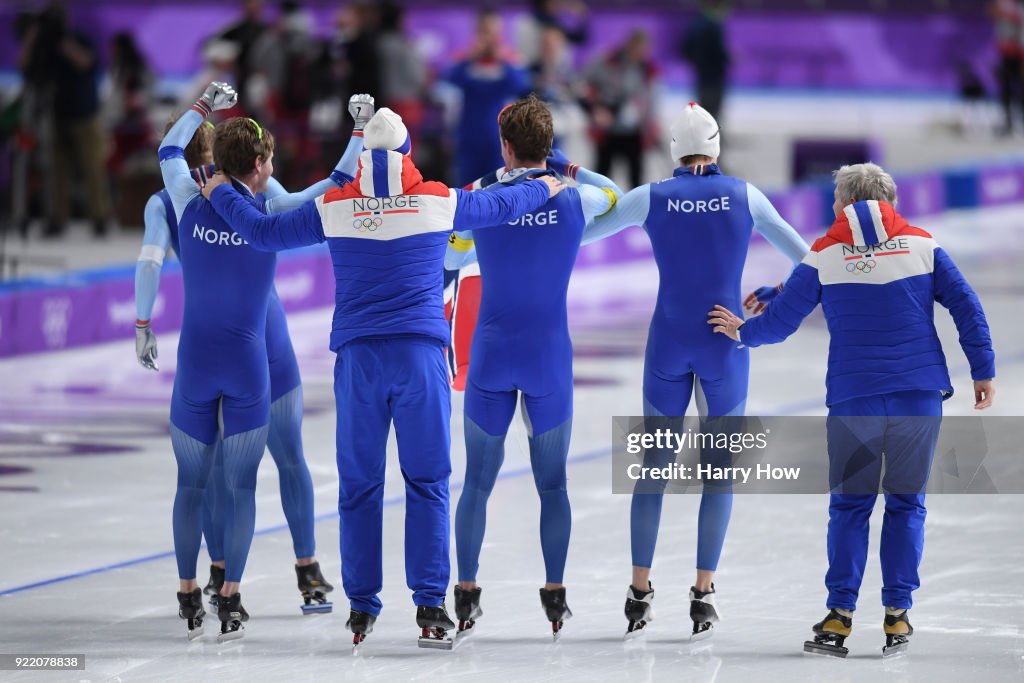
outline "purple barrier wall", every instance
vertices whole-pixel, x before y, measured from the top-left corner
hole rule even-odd
[[[978,176],[978,200],[981,205],[995,205],[1009,203],[1024,200],[1024,167],[1016,164],[982,169]]]
[[[905,91],[951,91],[957,86],[956,65],[968,61],[985,79],[990,79],[996,60],[992,27],[981,11],[975,15],[927,13],[878,15],[867,12],[790,12],[741,10],[733,13],[727,21],[727,33],[733,56],[733,83],[740,86],[861,89],[899,89]],[[239,3],[233,1],[137,3],[111,1],[75,4],[71,9],[74,23],[88,32],[106,54],[112,36],[121,31],[131,31],[158,75],[175,77],[192,76],[200,70],[199,48],[205,37],[236,20]],[[620,43],[635,28],[645,28],[653,37],[653,52],[669,82],[689,83],[691,70],[679,58],[679,40],[692,12],[651,9],[642,10],[601,8],[591,15],[591,42],[575,52],[578,67]],[[470,6],[423,6],[416,4],[409,7],[405,24],[427,59],[434,65],[449,63],[471,40],[475,9]],[[331,32],[337,2],[308,2],[318,36]],[[18,46],[11,40],[0,41],[0,70],[15,70]],[[514,44],[515,20],[523,15],[523,8],[503,9],[509,45]],[[7,3],[0,7],[0,26],[12,26],[16,8]]]
[[[802,236],[820,236],[823,230],[822,218],[825,209],[823,197],[823,193],[816,187],[799,187],[787,192],[770,194],[769,198],[780,213]]]
[[[16,299],[12,296],[0,296],[0,358],[17,354],[17,347],[15,343],[17,321],[15,315],[15,307]]]
[[[904,177],[897,176],[895,179],[898,187],[898,209],[905,217],[913,217],[933,215],[946,209],[947,203],[945,182],[941,173],[931,173],[916,176]]]
[[[0,293],[0,357],[67,348],[132,338],[135,318],[134,278],[127,274],[95,282],[49,286]],[[334,304],[334,279],[329,256],[325,248],[305,251],[279,259],[275,282],[280,297],[287,311],[299,311],[330,306]],[[178,269],[168,268],[161,279],[160,291],[155,302],[152,317],[153,328],[161,333],[180,329],[183,309],[182,273]]]

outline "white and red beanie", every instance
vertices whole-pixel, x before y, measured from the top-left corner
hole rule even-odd
[[[673,159],[678,160],[684,157],[694,155],[702,155],[718,159],[720,152],[720,130],[717,122],[709,112],[695,102],[690,102],[672,124],[670,129],[671,137],[670,151]]]

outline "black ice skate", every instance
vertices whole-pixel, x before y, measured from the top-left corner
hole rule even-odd
[[[691,587],[689,594],[690,604],[690,616],[693,623],[693,630],[690,636],[690,641],[696,641],[705,639],[713,635],[715,624],[721,619],[715,603],[715,588],[713,583],[709,592],[698,591],[695,587]]]
[[[372,633],[376,617],[368,613],[355,610],[350,610],[350,614],[345,627],[352,631],[353,635],[353,651],[357,652],[360,644],[365,640],[366,636]]]
[[[654,616],[652,603],[654,591],[652,585],[648,583],[649,588],[646,592],[638,590],[632,585],[628,587],[624,611],[628,622],[625,638],[629,639],[641,635],[648,622],[653,620]]]
[[[909,637],[913,635],[914,630],[909,621],[909,614],[908,610],[887,607],[883,627],[886,637],[886,644],[882,650],[883,657],[887,658],[905,653],[908,649]]]
[[[240,593],[236,593],[229,597],[221,595],[218,600],[219,610],[219,616],[221,623],[221,630],[217,641],[221,643],[242,638],[244,634],[242,623],[248,620],[249,616],[241,603]]]
[[[844,647],[844,641],[850,634],[852,630],[852,616],[847,616],[832,608],[824,619],[813,626],[813,630],[816,635],[813,641],[804,641],[804,652],[812,654],[843,658],[848,655],[848,648]]]
[[[209,604],[211,613],[217,613],[219,596],[220,592],[225,580],[225,572],[224,568],[211,564],[210,571],[210,576],[207,585],[203,588],[203,593],[208,596]]]
[[[203,606],[202,593],[198,587],[192,591],[188,593],[177,592],[177,597],[179,605],[179,617],[187,621],[187,637],[190,641],[202,635],[203,633],[203,620],[206,613]]]
[[[480,605],[480,601],[482,589],[478,587],[471,590],[463,589],[457,584],[454,589],[455,613],[458,623],[458,629],[457,638],[461,639],[472,634],[476,619],[483,615]]]
[[[326,581],[321,572],[318,561],[307,566],[295,566],[298,582],[298,587],[305,603],[301,607],[303,614],[326,613],[332,612],[333,604],[327,600],[326,594],[333,590],[333,586]]]
[[[554,590],[540,589],[540,597],[543,608],[549,621],[551,622],[553,638],[557,640],[560,636],[565,621],[572,617],[572,613],[567,604],[566,599],[566,589],[563,587]]]
[[[417,606],[416,623],[421,629],[421,635],[418,641],[418,646],[422,648],[428,648],[449,650],[453,648],[454,643],[448,632],[456,627],[448,615],[444,604],[438,607],[422,606]]]

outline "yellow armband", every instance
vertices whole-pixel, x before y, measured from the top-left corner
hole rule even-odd
[[[600,188],[608,197],[610,202],[607,210],[599,215],[601,216],[605,215],[613,209],[616,204],[618,199],[618,195],[613,189],[605,187]]]
[[[468,252],[473,248],[474,244],[473,239],[464,239],[459,237],[456,232],[452,231],[447,245],[452,249],[459,252]]]

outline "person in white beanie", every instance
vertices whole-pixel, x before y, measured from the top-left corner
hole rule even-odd
[[[411,154],[411,140],[407,129],[401,117],[389,108],[383,107],[370,119],[364,130],[364,148],[369,149],[392,150],[404,155]]]
[[[454,627],[443,605],[449,577],[450,390],[445,349],[451,343],[443,305],[443,262],[452,230],[475,230],[502,225],[539,208],[566,187],[549,176],[490,192],[469,192],[424,180],[409,156],[411,142],[402,118],[384,107],[365,125],[356,179],[290,211],[273,215],[263,215],[219,175],[202,190],[220,216],[255,250],[275,251],[328,242],[336,276],[336,303],[329,346],[337,355],[335,370],[342,580],[351,608],[348,624],[356,646],[370,633],[382,607],[382,512],[387,442],[394,421],[399,461],[406,487],[406,578],[413,595],[422,647],[450,648],[453,642],[446,632]]]
[[[671,178],[638,187],[625,194],[611,211],[589,224],[583,242],[590,242],[633,225],[642,225],[650,238],[659,271],[659,289],[646,347],[643,389],[643,408],[645,417],[684,416],[695,390],[700,417],[727,417],[744,415],[750,365],[748,351],[713,334],[706,322],[708,311],[724,300],[739,308],[742,272],[752,231],[756,230],[797,265],[810,248],[757,188],[741,179],[723,175],[717,165],[721,134],[715,118],[693,101],[687,105],[671,125],[670,152],[679,165]],[[709,636],[719,618],[714,604],[714,579],[731,511],[731,486],[705,482],[700,506],[695,581],[690,594],[694,638]],[[631,516],[633,574],[626,601],[627,635],[641,631],[650,619],[653,593],[649,578],[660,521],[665,480],[640,479],[633,493]],[[673,450],[650,451],[645,454],[644,467],[666,466],[676,458]],[[702,451],[702,462],[714,456]]]

